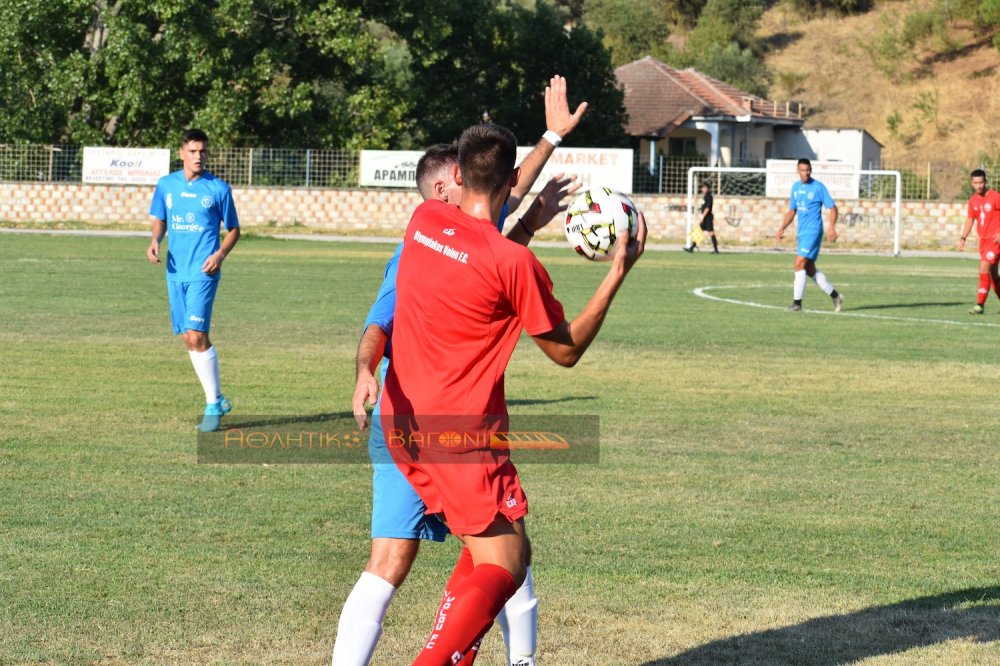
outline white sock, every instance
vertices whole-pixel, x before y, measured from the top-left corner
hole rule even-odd
[[[797,301],[801,301],[803,298],[806,286],[807,278],[806,270],[794,271],[793,294],[793,300]]]
[[[204,352],[188,351],[196,373],[203,387],[206,398],[206,403],[214,403],[218,401],[220,394],[219,370],[216,350],[214,345]]]
[[[827,295],[831,295],[834,289],[833,285],[828,280],[823,272],[817,271],[813,278],[816,283]]]
[[[502,632],[508,655],[508,663],[517,666],[535,666],[534,656],[537,644],[538,600],[535,594],[531,567],[529,566],[523,583],[508,601],[496,618]]]
[[[388,581],[368,572],[363,572],[345,602],[339,619],[337,635],[332,654],[332,666],[367,666],[382,633],[382,622],[396,590]]]

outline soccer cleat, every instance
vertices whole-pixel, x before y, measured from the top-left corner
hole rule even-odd
[[[838,295],[833,299],[834,307],[834,313],[840,313],[842,309],[843,301],[843,295],[838,293]]]
[[[207,403],[205,409],[204,416],[202,422],[198,424],[197,429],[202,432],[213,432],[218,430],[221,425],[221,420],[222,416],[230,412],[232,408],[231,401],[221,396],[218,401],[214,403]]]
[[[683,249],[685,252],[692,253],[694,252],[693,248],[686,246],[684,246]]]
[[[984,313],[984,309],[982,305],[976,304],[971,310],[970,308],[969,314],[977,315],[981,315]]]
[[[797,312],[802,310],[802,308],[801,304],[793,303],[787,309],[787,311],[793,312]]]

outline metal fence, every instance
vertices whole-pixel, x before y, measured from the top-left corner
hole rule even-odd
[[[212,148],[209,158],[209,170],[235,186],[358,188],[361,151],[267,148]],[[82,182],[82,147],[70,145],[0,145],[0,181]],[[902,172],[903,198],[913,200],[960,200],[969,195],[968,172],[978,166],[942,161],[936,161],[918,165],[885,163],[864,165],[866,169],[892,169]],[[695,166],[708,166],[708,160],[702,157],[675,157],[659,156],[651,168],[636,151],[633,166],[633,192],[638,193],[685,194],[688,168]],[[180,161],[174,158],[171,169],[181,169]],[[731,166],[763,166],[755,163]]]

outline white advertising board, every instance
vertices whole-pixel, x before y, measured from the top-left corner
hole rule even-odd
[[[632,170],[633,150],[626,149],[557,148],[550,157],[545,167],[532,188],[532,192],[538,192],[549,179],[558,173],[577,176],[585,187],[592,185],[606,186],[624,193],[632,193]],[[359,186],[415,188],[416,165],[423,151],[384,151],[362,150],[361,155]],[[517,158],[518,164],[530,153],[533,147],[518,147]]]
[[[846,163],[811,160],[813,178],[823,183],[834,200],[857,199],[859,195],[859,187],[860,179],[858,171]],[[797,169],[797,160],[786,160],[768,159],[766,163],[766,196],[787,199],[790,195],[792,185],[799,180]]]
[[[170,165],[170,149],[98,147],[84,147],[82,177],[83,183],[155,185],[159,178],[169,173]]]

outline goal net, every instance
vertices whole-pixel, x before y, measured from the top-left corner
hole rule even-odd
[[[826,185],[838,207],[837,233],[846,240],[867,246],[892,250],[894,257],[900,254],[900,234],[902,183],[900,172],[888,170],[865,170],[853,169],[842,164],[813,161],[813,177]],[[781,219],[773,216],[786,211],[791,186],[798,178],[794,160],[786,160],[779,166],[769,161],[769,168],[731,167],[690,167],[687,173],[686,233],[689,237],[699,218],[697,208],[700,202],[700,186],[707,183],[714,198],[713,210],[717,231],[721,225],[739,226],[749,216],[745,212],[754,208],[758,215],[766,215],[768,219],[760,222],[775,231]],[[772,200],[774,209],[753,205],[754,200]]]

